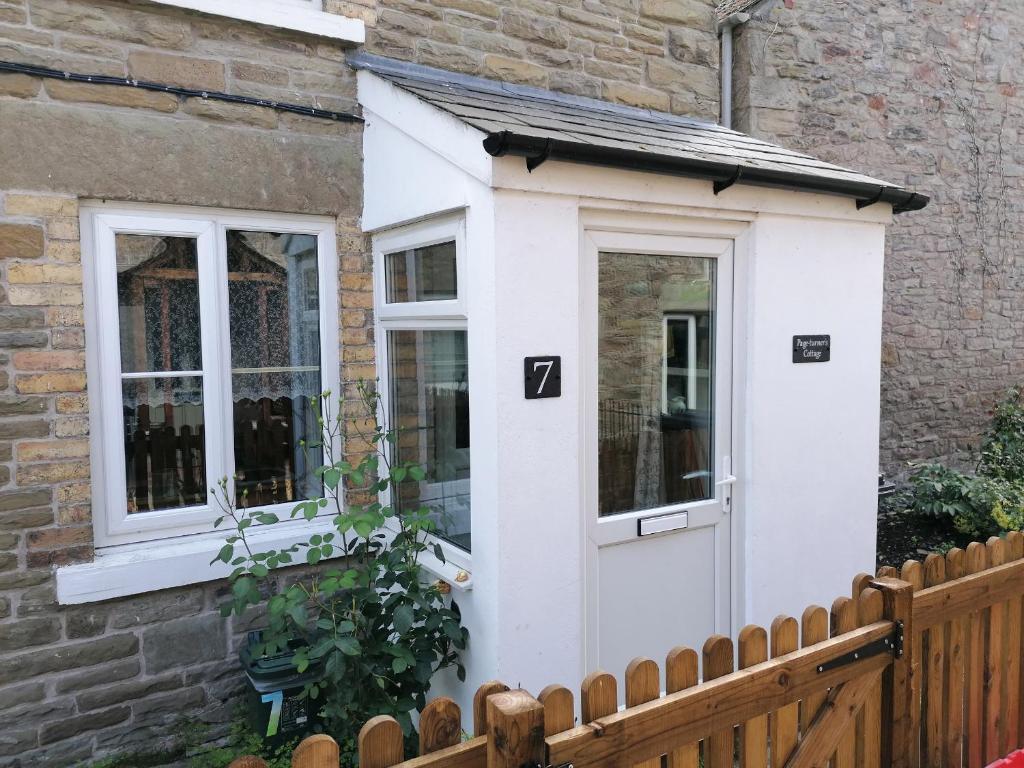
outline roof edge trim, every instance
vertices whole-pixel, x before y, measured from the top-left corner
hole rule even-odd
[[[670,157],[631,150],[579,144],[574,142],[520,135],[509,130],[490,134],[483,142],[485,151],[493,157],[514,156],[526,158],[528,167],[531,171],[547,159],[676,175],[712,181],[722,189],[742,174],[742,184],[773,187],[797,191],[838,195],[858,200],[862,207],[877,202],[892,204],[894,215],[923,209],[931,201],[928,196],[898,188],[780,171],[749,168],[730,163],[720,163],[692,158]]]

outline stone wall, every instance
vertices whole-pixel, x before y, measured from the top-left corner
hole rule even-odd
[[[735,114],[737,128],[930,194],[934,199],[926,210],[898,217],[888,233],[883,350],[881,462],[884,469],[898,478],[906,477],[909,460],[940,459],[961,463],[987,421],[992,402],[1024,373],[1024,304],[1019,297],[1024,274],[1021,245],[1024,226],[1024,147],[1019,140],[1024,129],[1024,38],[1020,34],[1019,6],[1005,0],[978,3],[967,0],[825,0],[813,4],[787,1],[739,30]]]
[[[374,377],[370,259],[358,220],[361,204],[361,129],[357,123],[337,123],[266,109],[136,90],[0,73],[0,491],[0,766],[69,766],[114,753],[133,763],[132,753],[170,750],[179,739],[187,715],[209,724],[211,739],[224,734],[240,684],[235,650],[249,623],[219,616],[225,586],[219,582],[81,606],[57,606],[52,568],[93,558],[88,395],[86,391],[79,202],[88,198],[330,215],[337,218],[344,381]],[[334,42],[140,2],[61,0],[0,0],[0,59],[94,73],[136,77],[338,110],[356,110],[355,77],[343,63],[345,48]]]
[[[711,0],[571,0],[562,3],[545,0],[377,0],[376,27],[368,30],[367,49],[380,54],[460,72],[639,106],[680,113],[717,121],[719,114],[719,49]]]

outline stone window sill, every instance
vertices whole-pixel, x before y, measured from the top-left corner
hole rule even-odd
[[[282,28],[357,44],[365,43],[365,27],[363,21],[311,8],[304,8],[274,0],[153,0],[159,3],[270,26]]]
[[[93,562],[60,567],[56,571],[57,598],[60,604],[82,604],[207,582],[223,578],[230,574],[232,567],[220,562],[211,564],[229,532],[225,531],[159,541],[109,547],[98,550]],[[309,523],[300,520],[255,530],[248,536],[256,551],[284,548],[317,533],[323,534],[334,530],[330,516]]]

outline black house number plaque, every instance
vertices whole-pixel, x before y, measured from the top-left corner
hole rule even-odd
[[[815,363],[828,362],[830,358],[831,343],[830,335],[798,335],[793,337],[793,363]]]
[[[561,356],[546,356],[544,357],[525,357],[524,362],[524,372],[525,394],[526,399],[556,398],[561,396]]]

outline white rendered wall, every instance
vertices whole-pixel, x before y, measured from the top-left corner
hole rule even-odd
[[[511,685],[521,685],[535,694],[554,681],[575,688],[584,675],[582,528],[581,407],[579,387],[580,306],[579,287],[580,236],[577,199],[497,191],[495,195],[496,364],[498,449],[499,611],[498,677]],[[562,356],[562,394],[560,398],[525,400],[523,361],[526,356]]]
[[[879,422],[879,400],[884,228],[881,224],[784,216],[762,215],[753,225],[748,281],[747,356],[748,376],[744,424],[746,450],[745,541],[740,543],[746,574],[744,621],[768,626],[778,613],[798,616],[809,603],[828,607],[835,597],[848,594],[852,577],[862,571],[873,572],[875,559]],[[818,364],[793,364],[790,359],[793,334],[831,334],[832,361]]]

